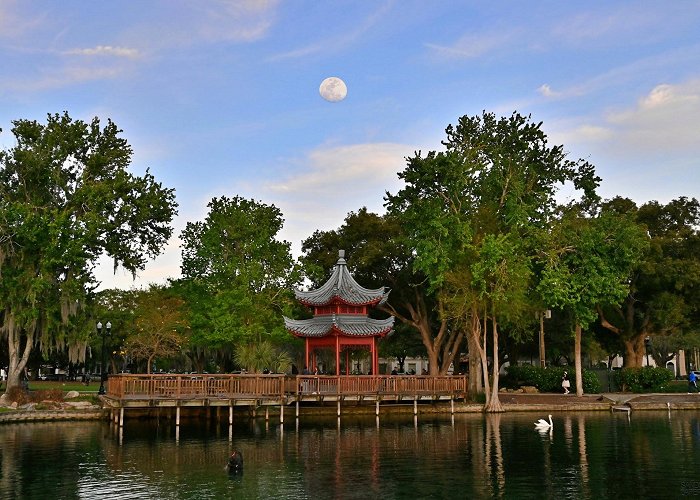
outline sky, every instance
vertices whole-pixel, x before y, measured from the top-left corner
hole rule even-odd
[[[135,280],[103,259],[96,272],[102,288],[140,287],[180,276],[180,233],[187,223],[205,219],[211,198],[241,196],[279,207],[286,223],[278,237],[291,243],[293,256],[300,256],[302,240],[319,230],[338,229],[347,214],[364,206],[381,214],[384,194],[402,188],[397,175],[415,151],[440,150],[446,127],[465,115],[479,115],[485,110],[505,117],[516,111],[540,123],[551,144],[562,144],[572,159],[584,158],[596,166],[604,199],[621,195],[642,203],[653,199],[665,203],[680,196],[700,197],[700,1],[564,1],[272,0],[114,0],[107,2],[68,0],[0,0],[0,147],[12,146],[11,121],[18,118],[45,121],[47,114],[67,111],[73,119],[113,119],[135,151],[130,171],[140,175],[148,168],[163,186],[175,189],[179,207],[171,241]],[[331,103],[319,95],[320,82],[329,77],[340,77],[348,87],[345,99]]]

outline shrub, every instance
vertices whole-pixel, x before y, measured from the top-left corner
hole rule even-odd
[[[511,388],[516,388],[522,386],[535,386],[541,392],[562,392],[561,381],[564,371],[569,371],[569,376],[572,386],[571,390],[575,392],[575,376],[568,367],[553,367],[543,368],[527,364],[525,365],[513,365],[508,367],[506,376],[503,379],[503,386]],[[584,393],[596,393],[600,392],[600,383],[597,376],[594,372],[583,369],[583,387]]]
[[[663,392],[668,388],[670,383],[674,378],[674,374],[669,370],[665,368],[653,367],[645,367],[641,368],[625,368],[614,371],[614,380],[623,392],[629,391],[637,393],[648,392]]]

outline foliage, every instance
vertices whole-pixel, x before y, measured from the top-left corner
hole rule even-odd
[[[515,388],[522,386],[532,386],[537,387],[540,392],[562,392],[561,383],[564,371],[568,368],[556,367],[552,367],[544,368],[537,366],[526,364],[521,365],[510,365],[507,369],[507,374],[503,383],[508,387]],[[583,382],[584,392],[589,393],[598,393],[600,390],[600,382],[595,372],[583,369]]]
[[[335,230],[317,231],[302,243],[303,255],[300,259],[305,275],[316,288],[324,283],[338,258],[338,250],[344,249],[348,266],[357,282],[370,289],[385,286],[391,288],[388,303],[377,308],[385,313],[391,313],[399,319],[395,326],[395,332],[379,344],[381,355],[386,357],[413,356],[425,356],[426,350],[416,325],[424,319],[428,324],[436,322],[433,312],[419,305],[430,301],[421,282],[423,278],[412,273],[410,263],[411,253],[402,246],[400,236],[401,228],[396,219],[388,216],[382,216],[369,212],[364,207],[356,212],[350,212],[346,217],[342,226]],[[373,309],[369,315],[380,318],[381,313]],[[429,316],[421,319],[415,318],[424,310]]]
[[[545,303],[570,311],[573,317],[575,336],[574,358],[577,396],[583,395],[581,363],[582,330],[588,327],[597,317],[597,309],[606,304],[614,304],[623,299],[627,293],[630,274],[643,253],[647,244],[643,230],[636,223],[625,216],[604,209],[590,216],[575,206],[571,206],[556,220],[552,222],[551,230],[543,235],[543,249],[539,261],[541,274],[537,289]]]
[[[645,236],[641,228],[627,218],[605,210],[593,217],[586,217],[575,209],[564,212],[547,236],[546,251],[542,253],[542,275],[537,289],[549,305],[568,308],[572,311],[575,322],[585,328],[597,318],[596,305],[615,303],[624,298],[627,292],[627,283],[632,269],[646,248]]]
[[[0,316],[0,334],[8,340],[10,362],[8,382],[10,387],[19,383],[19,377],[35,345],[45,353],[68,344],[79,348],[70,350],[71,361],[82,361],[88,340],[94,332],[94,325],[87,315],[86,304],[96,285],[93,272],[96,261],[103,253],[113,258],[115,267],[120,265],[133,273],[143,268],[148,259],[156,256],[171,234],[170,223],[176,211],[173,190],[163,188],[148,171],[141,177],[127,172],[133,151],[111,120],[103,128],[97,118],[88,123],[64,115],[48,115],[46,125],[30,120],[14,120],[12,130],[16,143],[12,148],[0,152]]]
[[[600,308],[599,313],[604,327],[615,335],[624,348],[624,360],[627,367],[641,366],[645,351],[644,340],[648,335],[654,338],[671,337],[668,346],[690,348],[698,346],[698,325],[700,321],[700,262],[700,203],[695,199],[681,197],[663,205],[654,200],[639,207],[629,199],[618,197],[606,202],[606,208],[631,218],[644,227],[648,236],[649,246],[632,273],[627,284],[627,295],[619,303]],[[658,339],[655,343],[662,344]]]
[[[128,336],[125,347],[126,352],[134,358],[147,361],[147,373],[151,372],[153,361],[158,358],[170,358],[179,354],[186,342],[189,329],[189,324],[183,311],[183,301],[178,297],[174,296],[165,288],[153,285],[150,289],[139,292],[136,298],[136,308],[134,315],[133,333]]]
[[[412,265],[414,274],[424,276],[430,292],[434,294],[441,327],[428,341],[459,340],[468,330],[471,336],[470,349],[479,350],[478,358],[471,352],[470,367],[481,361],[484,383],[489,384],[486,369],[485,336],[488,329],[492,334],[493,359],[498,360],[498,325],[516,333],[520,324],[531,321],[527,308],[542,310],[535,297],[529,297],[527,291],[533,288],[534,259],[540,248],[541,236],[557,211],[556,192],[566,181],[582,192],[584,201],[594,200],[598,180],[592,166],[583,160],[568,160],[562,146],[550,147],[540,124],[531,122],[529,118],[514,112],[510,117],[498,118],[489,112],[480,116],[462,116],[456,126],[446,128],[445,152],[430,152],[424,156],[419,153],[407,160],[407,168],[398,175],[405,181],[405,188],[395,195],[387,194],[387,209],[399,221],[405,234],[403,242],[413,256]],[[496,362],[493,367],[494,388],[486,407],[498,412],[498,368]]]
[[[237,197],[232,198],[223,197],[211,199],[209,211],[204,221],[189,222],[182,234],[182,279],[173,283],[173,287],[188,304],[191,327],[190,351],[210,351],[229,356],[236,345],[259,341],[269,333],[278,344],[288,339],[281,316],[295,306],[291,289],[299,280],[299,274],[291,256],[289,243],[277,241],[276,237],[283,224],[281,213],[275,206]]]
[[[646,392],[665,392],[670,383],[674,380],[674,374],[669,369],[658,367],[635,367],[633,368],[624,368],[613,372],[614,379],[618,387],[625,391],[629,391],[637,393]]]
[[[270,341],[263,341],[261,342],[238,345],[235,352],[235,360],[241,367],[252,373],[260,373],[267,370],[273,373],[286,373],[290,368],[292,363],[291,358],[284,350],[276,349]]]
[[[135,314],[138,308],[138,301],[144,291],[135,289],[128,290],[114,289],[106,289],[96,293],[90,305],[93,322],[92,327],[95,328],[95,323],[99,321],[105,324],[109,321],[112,325],[109,334],[105,336],[105,348],[108,355],[107,359],[112,365],[112,373],[120,371],[117,363],[121,361],[124,366],[125,347],[129,336],[135,334]],[[90,348],[94,358],[100,355],[102,347],[102,338],[99,334],[91,338]]]

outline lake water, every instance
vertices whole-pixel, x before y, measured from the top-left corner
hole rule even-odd
[[[543,414],[511,413],[496,415],[460,415],[381,417],[348,417],[323,419],[306,417],[286,421],[283,428],[275,421],[237,419],[230,430],[227,423],[185,421],[178,431],[169,421],[127,421],[123,431],[105,422],[0,424],[0,499],[102,499],[106,498],[219,499],[286,499],[561,498],[665,498],[700,497],[700,411],[665,412],[637,412],[632,414],[599,412],[553,413],[554,429],[540,434],[532,423]],[[223,468],[232,449],[241,450],[246,465],[242,475],[229,475]]]

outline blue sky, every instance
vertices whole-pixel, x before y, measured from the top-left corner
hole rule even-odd
[[[415,150],[439,149],[445,127],[464,114],[474,115],[486,110],[505,116],[516,110],[541,122],[552,143],[563,144],[573,158],[585,158],[598,167],[603,197],[622,195],[641,203],[653,199],[666,202],[679,196],[700,196],[700,1],[478,1],[272,1],[254,0],[40,1],[0,0],[0,145],[11,146],[10,121],[19,118],[44,120],[47,113],[67,111],[72,117],[88,120],[95,116],[116,121],[135,150],[132,170],[140,174],[148,167],[162,184],[175,188],[180,207],[173,238],[162,256],[151,263],[135,282],[121,270],[114,275],[109,264],[97,271],[103,287],[131,287],[179,276],[179,233],[188,221],[202,220],[211,197],[239,195],[279,206],[286,220],[282,236],[299,255],[301,241],[318,229],[338,228],[347,213],[363,206],[380,212],[384,192],[401,188],[396,174]],[[318,94],[321,81],[330,75],[344,79],[349,95],[341,102],[327,102]]]

